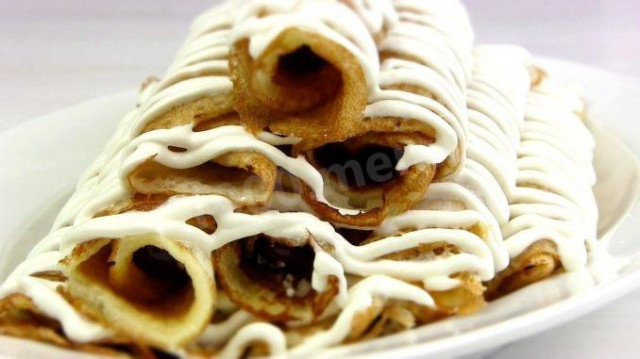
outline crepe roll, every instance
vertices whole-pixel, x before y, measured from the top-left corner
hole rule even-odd
[[[212,317],[215,306],[215,285],[210,267],[203,269],[202,264],[186,246],[160,235],[146,234],[113,239],[99,239],[79,244],[66,260],[68,282],[65,289],[70,301],[79,311],[116,332],[142,343],[165,349],[175,349],[193,340],[204,328]]]
[[[473,77],[468,87],[469,128],[466,170],[458,176],[457,180],[469,187],[481,198],[501,225],[508,222],[510,214],[509,199],[516,185],[517,165],[517,152],[524,120],[526,102],[532,82],[530,71],[531,56],[522,48],[506,45],[484,45],[475,47]]]
[[[369,92],[373,91],[379,66],[375,44],[371,35],[358,16],[347,6],[339,2],[324,2],[289,0],[283,2],[251,1],[239,9],[233,29],[230,63],[231,75],[234,85],[234,100],[235,108],[243,118],[259,119],[273,133],[301,138],[310,145],[344,140],[359,127]]]
[[[511,257],[511,264],[488,284],[488,298],[498,298],[524,286],[534,283],[560,271],[578,271],[586,265],[588,252],[594,250],[597,245],[597,223],[598,213],[592,187],[596,180],[592,163],[594,144],[594,139],[584,122],[584,104],[578,92],[555,81],[541,71],[535,71],[541,75],[529,94],[521,142],[518,151],[517,187],[510,199],[511,218],[503,227],[505,243]]]
[[[163,79],[150,84],[142,92],[137,112],[127,127],[129,143],[150,132],[182,127],[189,128],[193,134],[225,126],[239,126],[254,135],[263,129],[263,125],[254,118],[241,118],[233,109],[232,83],[228,78],[228,46],[232,24],[223,11],[230,11],[228,5],[210,11],[194,23],[191,36],[187,40]],[[134,192],[147,195],[216,194],[239,200],[240,204],[256,207],[264,206],[271,196],[275,184],[276,166],[267,158],[261,154],[249,151],[237,150],[194,163],[188,166],[168,166],[157,161],[159,155],[151,154],[135,168],[127,168],[127,185]],[[178,153],[186,149],[178,144],[167,143],[167,150]]]
[[[328,287],[320,292],[312,287],[315,264],[316,251],[323,251],[310,239],[304,242],[297,242],[280,238],[274,238],[262,234],[238,240],[219,249],[214,253],[216,273],[225,292],[233,302],[258,318],[281,323],[298,321],[307,323],[315,321],[326,309],[338,292],[338,278],[329,279]]]
[[[431,141],[418,133],[369,132],[361,136],[349,139],[343,142],[328,144],[307,153],[306,157],[313,166],[318,169],[324,180],[324,190],[327,202],[318,201],[313,191],[304,183],[300,183],[303,198],[319,217],[336,224],[363,227],[373,227],[380,224],[386,217],[404,212],[424,194],[435,173],[435,167],[429,164],[418,164],[401,171],[396,170],[398,162],[404,153],[405,146]],[[351,210],[346,212],[343,208]]]
[[[374,275],[356,282],[350,287],[340,312],[328,326],[327,323],[307,327],[293,328],[286,333],[288,345],[292,347],[291,352],[295,354],[312,353],[323,347],[361,340],[376,326],[376,321],[381,321],[381,315],[389,316],[390,303],[399,302],[407,303],[423,308],[435,308],[434,300],[427,292],[415,285],[382,275]]]
[[[258,153],[251,153],[236,152],[226,154],[193,167],[183,169],[166,166],[159,163],[150,158],[132,171],[127,177],[129,186],[137,193],[149,195],[168,195],[187,194],[191,195],[210,194],[223,195],[234,199],[240,204],[250,207],[260,207],[269,201],[275,185],[276,167],[269,159]]]
[[[137,193],[152,195],[198,194],[217,194],[239,199],[243,204],[259,206],[267,202],[275,186],[276,167],[267,157],[255,152],[238,150],[202,160],[189,166],[169,166],[158,162],[158,152],[150,153],[148,157],[135,168],[128,169],[127,182],[131,190]],[[143,104],[134,126],[143,127],[140,133],[127,144],[129,148],[145,144],[131,144],[140,141],[140,137],[153,132],[181,127],[194,134],[229,125],[241,126],[249,133],[257,127],[242,121],[230,107],[230,83],[226,78],[216,77],[204,77],[178,83],[152,96]],[[187,150],[178,143],[168,143],[162,150],[178,154]],[[188,91],[193,91],[196,99],[189,102],[184,102],[190,96]],[[200,86],[210,89],[198,95]]]
[[[485,305],[483,294],[485,289],[482,282],[493,277],[494,260],[489,245],[491,234],[488,226],[479,214],[472,211],[461,201],[423,200],[419,207],[385,222],[362,242],[360,246],[375,246],[378,241],[398,242],[411,239],[420,243],[412,247],[394,252],[381,258],[399,263],[420,263],[424,267],[422,284],[437,304],[431,309],[410,308],[417,323],[425,324],[450,315],[470,313]],[[429,218],[438,218],[436,226],[436,221]]]

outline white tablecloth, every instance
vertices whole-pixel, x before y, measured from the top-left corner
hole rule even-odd
[[[216,1],[124,0],[101,1],[65,0],[48,1],[34,0],[1,0],[0,8],[0,131],[17,125],[29,119],[76,103],[136,86],[148,75],[162,75],[188,30],[190,19]],[[640,6],[636,0],[536,0],[467,0],[479,41],[516,43],[526,46],[536,54],[574,60],[618,72],[640,77]],[[637,358],[640,354],[640,290],[602,309],[570,323],[482,355],[486,358],[626,358]]]

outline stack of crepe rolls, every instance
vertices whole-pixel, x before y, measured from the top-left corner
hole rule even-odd
[[[368,14],[358,1],[346,1],[345,6],[339,3],[308,1],[289,1],[278,3],[259,1],[241,8],[232,35],[231,75],[234,82],[235,108],[242,118],[260,119],[272,133],[283,136],[294,136],[300,140],[290,148],[292,156],[304,156],[322,176],[324,181],[324,199],[303,180],[299,185],[304,199],[320,218],[345,226],[372,227],[380,224],[387,216],[404,212],[423,196],[433,178],[441,178],[455,172],[464,156],[466,119],[465,92],[469,74],[472,36],[465,11],[458,2],[435,2],[401,1],[370,7]],[[369,20],[360,22],[358,14]],[[353,13],[348,6],[361,11]]]
[[[535,83],[528,97],[525,120],[518,152],[517,187],[510,199],[511,219],[503,228],[505,242],[511,258],[509,267],[488,284],[488,298],[497,298],[520,288],[548,277],[559,270],[573,271],[585,267],[588,251],[594,249],[597,236],[597,206],[591,189],[596,179],[592,163],[595,143],[592,135],[583,121],[585,116],[584,103],[575,89],[566,87],[550,79],[543,71],[537,69]]]
[[[102,353],[154,357],[160,350],[177,354],[230,357],[310,352],[334,345],[379,337],[454,315],[475,312],[493,298],[541,277],[539,268],[552,259],[553,271],[574,269],[584,264],[585,242],[593,241],[597,216],[590,188],[594,178],[590,165],[593,142],[580,120],[581,103],[574,94],[535,71],[530,73],[529,56],[523,49],[501,46],[472,47],[473,36],[466,12],[457,0],[343,0],[257,0],[243,3],[230,2],[206,12],[195,21],[188,39],[163,79],[145,82],[136,109],[124,117],[105,149],[85,173],[48,234],[0,287],[0,333],[31,338],[75,349]],[[559,141],[565,133],[580,133],[573,141]]]
[[[450,315],[474,312],[485,304],[483,283],[492,279],[495,272],[504,269],[508,264],[508,256],[502,242],[501,225],[507,222],[510,214],[507,197],[515,185],[516,150],[524,115],[524,107],[529,88],[528,54],[519,48],[503,46],[482,46],[475,49],[473,77],[469,85],[468,98],[470,122],[468,140],[470,144],[466,160],[458,174],[432,183],[425,197],[410,210],[402,214],[389,218],[373,231],[360,245],[396,241],[412,238],[419,245],[386,257],[391,259],[429,262],[433,266],[422,282],[436,303],[436,310],[417,310],[415,305],[402,306],[412,312],[399,315],[398,306],[389,309],[404,322],[422,324]],[[387,324],[399,328],[397,321],[385,318]],[[381,323],[377,323],[375,330],[381,330]]]
[[[50,234],[33,249],[28,259],[2,286],[4,296],[10,297],[19,292],[28,292],[30,305],[48,309],[44,314],[56,319],[63,333],[48,339],[59,342],[67,339],[75,343],[99,341],[105,338],[125,338],[131,343],[169,349],[178,348],[195,339],[209,322],[215,309],[216,292],[210,251],[184,242],[194,228],[207,232],[215,230],[215,220],[199,212],[197,205],[189,218],[181,218],[182,230],[167,228],[164,218],[153,217],[150,213],[178,195],[222,195],[233,200],[242,211],[257,211],[270,199],[275,180],[276,166],[258,151],[277,153],[284,157],[275,147],[256,139],[253,125],[241,123],[232,106],[232,85],[226,71],[228,48],[226,44],[230,23],[223,21],[213,24],[200,21],[194,24],[194,33],[163,80],[147,83],[141,94],[138,107],[124,118],[103,153],[82,177],[74,194],[61,211]],[[204,15],[220,20],[228,9],[223,7]],[[24,280],[21,276],[45,272],[47,277]],[[239,146],[231,148],[223,144],[235,141]],[[55,281],[48,280],[51,271]]]
[[[501,186],[515,188],[516,146],[523,120],[525,102],[529,89],[528,54],[519,48],[500,46],[484,46],[475,50],[474,78],[469,86],[469,107],[474,126],[470,131],[469,140],[479,144],[476,151],[472,151],[458,174],[431,184],[428,193],[408,211],[388,218],[379,226],[371,230],[338,228],[339,233],[354,247],[353,253],[368,262],[355,265],[337,256],[347,273],[349,282],[358,282],[373,275],[390,275],[426,289],[435,305],[421,305],[396,299],[390,300],[375,299],[360,316],[355,317],[347,341],[384,335],[434,321],[447,316],[474,312],[485,304],[483,282],[491,281],[495,272],[504,269],[508,263],[508,256],[502,242],[501,227],[509,218],[508,200]],[[316,324],[300,326],[286,332],[288,341],[294,343],[305,342],[304,337],[327,326],[322,320]],[[493,166],[487,161],[496,156],[503,156],[503,166]],[[496,131],[500,137],[497,143],[486,137],[487,131]],[[388,265],[391,272],[379,271]]]

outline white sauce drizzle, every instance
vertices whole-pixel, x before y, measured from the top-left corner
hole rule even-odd
[[[227,345],[220,354],[220,358],[237,358],[241,357],[245,348],[250,345],[256,343],[263,343],[267,345],[269,349],[269,356],[277,358],[284,357],[286,350],[286,340],[281,330],[277,327],[271,324],[262,322],[258,322],[249,324],[240,329],[229,341]]]
[[[591,164],[594,146],[594,139],[580,117],[584,107],[577,93],[548,79],[544,79],[540,85],[535,87],[529,95],[518,160],[517,186],[510,200],[511,220],[503,226],[506,246],[512,258],[519,255],[530,245],[541,240],[551,240],[557,245],[561,261],[566,271],[582,270],[587,262],[587,250],[596,251],[597,225],[597,205],[591,188],[595,182],[595,174]]]
[[[243,310],[239,310],[235,312],[228,318],[224,321],[214,324],[210,324],[200,336],[197,340],[197,343],[208,346],[217,346],[222,345],[227,341],[241,328],[254,320],[254,317],[249,313]]]
[[[508,265],[509,255],[504,246],[501,225],[508,221],[510,214],[507,195],[512,192],[516,182],[515,171],[516,156],[514,143],[517,145],[524,116],[524,107],[530,81],[528,73],[528,55],[520,48],[504,46],[482,46],[475,49],[474,56],[473,78],[468,87],[468,100],[470,125],[468,136],[469,143],[475,145],[467,150],[467,160],[457,174],[439,183],[432,183],[425,197],[426,202],[437,200],[461,202],[468,211],[474,211],[478,219],[476,223],[483,223],[489,227],[489,238],[485,239],[493,256],[494,272],[502,270]],[[479,271],[483,280],[494,275]],[[448,280],[440,284],[446,289]],[[506,148],[511,152],[500,151]]]
[[[431,307],[435,307],[434,301],[425,290],[402,281],[393,278],[382,276],[371,276],[354,285],[349,291],[347,298],[347,304],[342,310],[330,329],[315,334],[307,338],[300,344],[292,349],[292,353],[312,352],[327,346],[338,344],[344,340],[348,335],[351,329],[354,317],[359,313],[367,309],[372,303],[375,296],[390,299],[406,300],[421,305]]]

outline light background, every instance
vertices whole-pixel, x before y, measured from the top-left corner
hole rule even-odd
[[[0,0],[0,131],[32,118],[76,103],[137,86],[147,75],[162,75],[187,32],[191,19],[216,1],[124,0],[99,1],[93,0]],[[640,77],[640,0],[467,0],[479,42],[508,42],[524,45],[537,55],[552,56],[586,63],[612,71]],[[490,358],[635,358],[640,357],[640,291],[587,316],[541,334],[512,344],[481,357]]]

